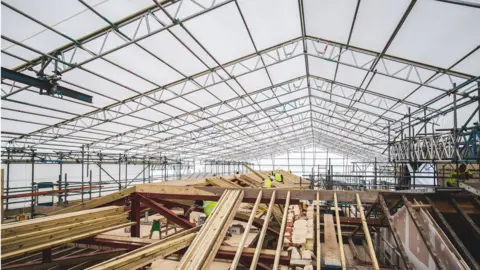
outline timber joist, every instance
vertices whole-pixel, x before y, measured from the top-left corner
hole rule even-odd
[[[209,264],[212,262],[222,242],[231,221],[233,220],[236,210],[239,206],[243,198],[244,192],[240,190],[226,190],[218,202],[214,210],[208,218],[206,222],[203,226],[182,258],[178,267],[181,269],[208,269]]]

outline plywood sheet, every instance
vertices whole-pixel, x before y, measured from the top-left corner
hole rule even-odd
[[[424,243],[415,225],[407,212],[405,207],[402,207],[393,217],[393,222],[405,246],[406,252],[410,260],[416,269],[425,269],[432,270],[437,269],[435,264]],[[431,219],[430,220],[422,208],[417,213],[420,226],[425,229],[434,247],[435,251],[442,262],[448,269],[457,270],[464,269],[460,263],[456,258],[454,253],[449,249],[450,243],[444,243],[449,239],[443,239],[436,229],[437,228]]]

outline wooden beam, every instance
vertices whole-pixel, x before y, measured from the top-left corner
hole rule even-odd
[[[242,191],[241,191],[239,196],[235,197],[234,198],[235,202],[233,208],[228,212],[227,213],[227,218],[223,217],[221,228],[219,235],[210,250],[206,259],[203,264],[202,269],[209,269],[211,264],[216,256],[217,253],[219,249],[222,244],[226,234],[236,213],[238,208],[240,207],[244,192]]]
[[[342,269],[345,270],[346,268],[346,262],[344,249],[343,244],[343,240],[341,232],[341,226],[339,216],[338,205],[336,192],[335,191],[333,195],[334,197],[334,204],[336,220],[337,230],[338,242],[340,250],[340,256]]]
[[[264,177],[266,176],[262,175],[253,169],[248,166],[249,165],[243,164],[243,166],[249,170],[258,177],[259,177],[261,182],[262,181],[266,178]]]
[[[427,209],[431,207],[431,205],[427,204],[413,204],[411,205],[412,209],[418,210],[421,209]]]
[[[232,260],[236,254],[237,247],[222,245],[216,255],[216,258],[226,259],[228,260]],[[260,251],[259,262],[270,264],[274,262],[275,254],[276,250],[267,249],[263,249]],[[244,248],[240,258],[244,259],[244,263],[250,261],[253,256],[256,249],[254,248]],[[282,251],[279,256],[280,264],[285,265],[289,265],[290,261],[289,251]],[[232,269],[237,269],[235,268],[229,268]]]
[[[321,231],[320,214],[320,203],[319,194],[317,191],[316,198],[316,254],[317,270],[320,270],[321,268],[321,242],[320,235]]]
[[[195,225],[189,222],[187,219],[180,217],[174,212],[160,204],[146,197],[139,193],[136,193],[136,197],[143,203],[156,212],[167,218],[167,220],[168,220],[176,224],[185,229],[189,229],[195,227]]]
[[[365,217],[369,217],[371,213],[375,208],[377,205],[378,199],[376,199],[374,203],[368,208],[370,209],[368,209],[366,214],[364,214]],[[352,236],[354,236],[362,226],[363,225],[363,221],[362,224],[356,227],[352,233]],[[358,193],[355,196],[355,200],[356,200]],[[363,211],[363,206],[362,209]]]
[[[123,213],[124,211],[123,207],[115,206],[109,206],[96,209],[82,211],[52,216],[43,217],[29,220],[2,225],[1,231],[4,238],[35,231],[40,232],[54,227],[78,223],[91,220],[98,219],[108,216],[117,215]]]
[[[268,225],[272,212],[273,206],[274,206],[276,191],[275,193],[275,189],[272,194],[268,209],[264,220],[265,220],[261,230],[259,236],[256,248],[256,250],[252,259],[252,262],[250,266],[250,270],[256,270],[256,268],[263,243]],[[280,234],[279,237],[283,237]]]
[[[260,190],[263,190],[262,203],[268,203],[274,190],[276,191],[276,204],[284,204],[288,192],[290,191],[291,195],[291,204],[300,200],[315,200],[318,191],[323,200],[328,201],[333,201],[333,195],[334,191],[330,190],[318,190],[320,191],[310,190],[286,189],[273,189],[251,188],[246,189],[234,188],[210,187],[175,186],[148,184],[140,184],[136,186],[137,192],[142,193],[147,197],[162,199],[168,199],[203,200],[218,200],[225,190],[244,190],[245,193],[243,202],[254,203]],[[350,203],[355,200],[355,192],[351,191],[336,191],[337,201]],[[363,191],[358,193],[363,203],[374,203],[377,199],[378,191]],[[389,194],[387,191],[381,193]]]
[[[135,222],[129,222],[123,224],[117,225],[102,229],[93,231],[92,232],[84,233],[67,238],[61,239],[43,244],[34,246],[29,248],[17,250],[12,252],[1,254],[1,260],[13,257],[24,255],[45,249],[54,247],[55,246],[71,242],[82,239],[87,238],[109,231],[121,228],[127,227],[133,224]]]
[[[468,224],[469,224],[469,226],[473,232],[474,236],[480,241],[480,229],[476,224],[470,217],[457,202],[454,198],[450,196],[449,200],[451,204]]]
[[[100,227],[110,226],[127,221],[128,213],[124,213],[124,214],[109,216],[73,224],[69,224],[40,231],[33,231],[29,233],[21,234],[9,237],[2,238],[2,252],[6,252],[8,250],[22,248],[33,245],[54,240],[71,235],[73,233],[77,233],[95,229],[100,229]]]
[[[431,206],[432,212],[435,216],[440,225],[444,228],[443,230],[449,237],[452,243],[456,248],[459,252],[470,268],[476,270],[480,270],[480,266],[460,239],[440,211],[436,206],[429,196],[425,196],[427,200]]]
[[[324,263],[326,267],[341,267],[340,254],[339,243],[337,242],[335,230],[335,226],[333,220],[333,216],[330,214],[324,214]],[[344,242],[339,242],[342,243]]]
[[[258,194],[257,199],[251,211],[251,213],[244,232],[240,241],[237,248],[236,253],[231,265],[230,269],[236,269],[244,248],[245,242],[250,231],[253,221],[255,218],[256,212],[260,203],[262,197],[262,193],[261,190]]]
[[[14,264],[6,266],[2,266],[2,269],[14,269],[19,270],[23,269],[27,270],[34,269],[47,269],[64,266],[66,268],[66,266],[70,266],[89,261],[103,260],[118,256],[126,252],[128,250],[120,249],[113,249],[115,250],[98,251],[90,253],[80,255],[68,256],[64,256],[54,259],[49,263],[44,263],[41,261],[35,261],[19,264]]]
[[[282,250],[283,246],[285,230],[286,223],[287,219],[287,215],[290,201],[290,191],[287,195],[286,203],[284,209],[283,217],[282,219],[280,232],[278,240],[276,252],[273,267],[273,269],[278,269],[279,266],[280,254]]]
[[[389,226],[390,231],[399,251],[405,266],[407,270],[413,270],[415,269],[411,263],[409,259],[402,241],[400,236],[398,232],[393,224],[391,215],[389,210],[382,195],[380,193],[379,198],[379,200],[380,206],[387,221]]]
[[[244,194],[243,190],[227,190],[218,202],[212,213],[208,218],[182,258],[178,267],[182,269],[206,269],[215,256],[225,235],[229,225],[233,218],[237,209],[241,203]]]
[[[434,247],[430,241],[429,236],[425,230],[419,224],[418,218],[414,209],[411,208],[411,202],[409,202],[405,195],[402,195],[402,199],[406,208],[406,209],[410,216],[415,226],[419,232],[427,248],[435,263],[437,267],[438,268],[442,270],[446,269],[435,251]]]
[[[250,215],[241,212],[237,212],[235,215],[234,219],[239,221],[248,222],[249,220]],[[253,223],[252,223],[255,227],[259,228],[262,227],[264,221],[263,219],[254,217]],[[279,233],[279,231],[269,226],[267,229],[267,233],[278,237]],[[260,207],[259,205],[258,209]],[[272,225],[274,224],[269,224]]]
[[[198,227],[187,230],[181,232],[150,244],[138,249],[89,268],[91,270],[123,269],[134,265],[135,266],[142,267],[152,262],[158,258],[163,258],[184,248],[191,244],[196,235],[199,228]]]
[[[375,252],[373,246],[366,220],[363,209],[362,203],[357,193],[356,196],[356,200],[359,211],[362,224],[366,242],[368,247],[368,252],[370,256],[373,267],[374,268],[372,269],[379,270],[379,267]],[[373,207],[374,206],[370,207],[373,208]]]
[[[118,200],[129,196],[134,192],[136,187],[134,186],[135,187],[128,188],[121,191],[97,198],[69,207],[47,214],[50,215],[54,215],[67,213],[90,209],[98,207]]]

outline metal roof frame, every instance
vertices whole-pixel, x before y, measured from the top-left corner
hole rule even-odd
[[[56,69],[62,74],[79,70],[131,93],[127,98],[118,99],[98,89],[92,89],[63,78],[59,82],[109,100],[106,106],[90,105],[66,98],[51,97],[64,102],[86,107],[87,113],[76,113],[46,105],[39,105],[17,98],[21,92],[38,93],[34,88],[2,79],[2,111],[30,116],[50,118],[56,122],[51,124],[7,117],[1,119],[22,124],[38,125],[42,127],[30,132],[18,132],[2,131],[2,147],[16,147],[62,151],[88,146],[91,152],[120,153],[141,156],[158,156],[159,152],[172,157],[249,160],[303,146],[315,144],[344,155],[356,156],[361,159],[385,158],[384,147],[378,146],[387,143],[391,131],[401,132],[410,117],[415,125],[427,124],[439,125],[439,117],[452,110],[452,103],[437,106],[435,102],[449,100],[450,95],[457,95],[459,107],[477,102],[476,82],[480,76],[457,71],[456,66],[479,51],[478,45],[449,67],[440,67],[387,54],[389,48],[418,1],[411,0],[381,52],[350,45],[361,2],[357,1],[346,44],[341,42],[308,35],[303,0],[298,0],[301,35],[264,49],[259,49],[238,0],[214,1],[209,7],[192,0],[154,2],[150,5],[114,23],[85,1],[79,0],[82,5],[109,25],[80,38],[74,39],[12,5],[2,1],[2,6],[68,40],[68,43],[50,52],[43,52],[31,46],[3,35],[1,39],[40,56],[27,60],[3,47],[2,54],[24,62],[13,70],[32,74],[39,69],[49,73]],[[222,64],[185,24],[227,5],[235,6],[253,49],[252,53]],[[108,58],[112,54],[129,46],[134,46],[179,74],[181,79],[162,85]],[[145,47],[139,42],[166,31],[204,66],[204,70],[193,74],[186,74]],[[98,59],[155,87],[146,91],[140,91],[93,70],[86,66]],[[407,96],[399,98],[381,89],[369,89],[372,81],[378,77],[404,82],[416,86]],[[305,70],[304,75],[277,82],[273,78],[271,69],[302,60]],[[268,86],[249,91],[241,80],[263,71],[268,81]],[[341,68],[350,68],[364,74],[363,80],[356,85],[342,81],[338,74]],[[333,79],[312,71],[314,61],[324,61],[335,64]],[[408,99],[419,91],[436,91],[440,94],[428,102],[418,103]],[[213,67],[173,30],[180,28],[213,63]],[[200,10],[183,18],[178,17],[184,1],[193,3]],[[192,95],[207,93],[214,98],[204,107],[192,100]],[[229,98],[218,97],[213,87],[223,87],[236,94]],[[122,42],[115,47],[106,49],[104,45],[114,37]],[[141,116],[151,111],[163,116],[157,121]],[[102,45],[95,51],[87,47],[91,41],[101,41]],[[125,30],[128,25],[135,25],[135,32],[130,36]],[[106,124],[122,127],[122,131],[110,130]],[[448,86],[437,84],[441,80],[449,80],[453,84]],[[187,109],[174,104],[179,101],[195,109]],[[17,110],[14,104],[36,109]],[[448,1],[445,5],[464,5],[455,1]],[[126,118],[138,121],[139,125],[127,123]],[[159,108],[173,108],[173,113]],[[477,8],[476,4],[469,4],[467,8]],[[147,34],[140,35],[143,27]]]

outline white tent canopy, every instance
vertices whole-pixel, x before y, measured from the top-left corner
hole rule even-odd
[[[408,124],[409,118],[417,133],[428,122],[423,132],[453,127],[452,105],[456,97],[458,123],[464,124],[478,106],[478,80],[480,72],[480,4],[473,1],[409,1],[353,0],[349,1],[305,0],[184,0],[176,1],[116,0],[12,1],[2,1],[2,67],[36,77],[42,69],[46,76],[60,74],[58,84],[93,97],[93,103],[88,103],[67,97],[39,95],[40,89],[2,78],[2,147],[22,147],[54,151],[78,151],[83,144],[92,152],[124,153],[134,155],[164,155],[173,157],[248,160],[313,144],[340,154],[368,158],[385,157],[386,142]]]

